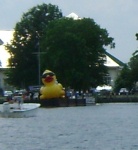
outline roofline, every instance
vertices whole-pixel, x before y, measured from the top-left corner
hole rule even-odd
[[[125,63],[124,63],[112,55],[110,54],[106,51],[105,54],[109,57],[119,65],[121,66],[125,66]]]

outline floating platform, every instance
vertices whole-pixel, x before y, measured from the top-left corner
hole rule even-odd
[[[58,99],[57,98],[53,99],[41,100],[25,100],[24,103],[40,103],[41,105],[41,107],[66,107],[81,106],[86,106],[86,99],[70,99],[62,98]]]

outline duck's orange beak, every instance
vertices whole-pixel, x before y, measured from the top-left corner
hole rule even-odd
[[[48,76],[45,78],[45,82],[50,82],[54,79],[53,78],[52,76]]]

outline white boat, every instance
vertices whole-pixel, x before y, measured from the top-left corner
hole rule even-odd
[[[40,107],[40,104],[36,103],[24,103],[20,105],[20,108],[19,105],[16,103],[11,104],[8,102],[6,102],[0,105],[0,117],[11,118],[21,118],[28,117],[32,117],[36,116],[38,108]]]

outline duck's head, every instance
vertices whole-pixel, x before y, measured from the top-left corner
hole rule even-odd
[[[56,81],[56,77],[54,73],[53,72],[49,70],[45,70],[42,75],[42,80],[43,84],[45,84],[52,83]]]

